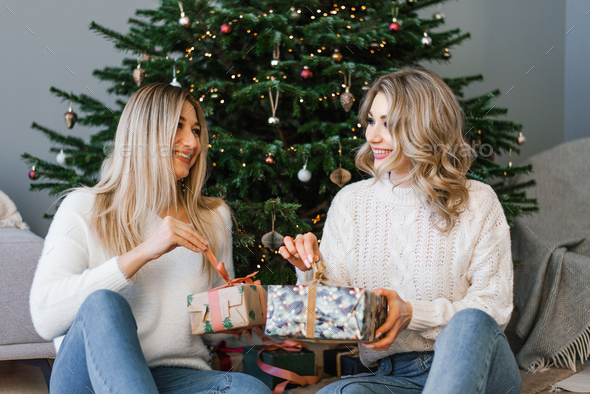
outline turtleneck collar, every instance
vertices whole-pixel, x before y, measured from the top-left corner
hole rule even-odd
[[[389,205],[404,207],[418,206],[422,204],[422,200],[415,190],[413,186],[404,188],[398,186],[394,188],[394,184],[389,178],[389,173],[387,172],[381,176],[374,186],[377,196]]]

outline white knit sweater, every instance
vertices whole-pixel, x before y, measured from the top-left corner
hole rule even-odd
[[[54,340],[55,348],[58,350],[81,305],[88,295],[99,289],[108,289],[119,293],[129,302],[137,324],[139,341],[149,367],[162,366],[174,366],[205,370],[209,369],[210,354],[200,336],[192,336],[187,301],[188,295],[204,292],[224,282],[217,274],[213,284],[207,286],[205,277],[200,274],[203,262],[202,254],[193,252],[183,247],[179,247],[142,267],[132,279],[126,279],[118,264],[118,256],[109,258],[90,231],[88,222],[95,198],[93,194],[76,191],[66,197],[56,213],[49,229],[34,278],[30,295],[30,307],[33,323],[39,335],[47,340]],[[218,235],[220,239],[231,240],[231,215],[225,207],[219,210],[226,228],[219,229]],[[146,226],[142,235],[146,240],[164,220],[154,213],[146,219]],[[217,260],[225,262],[230,277],[234,277],[231,248],[223,248]]]
[[[348,185],[336,195],[329,210],[320,246],[329,279],[341,285],[375,289],[380,287],[396,290],[402,299],[410,302],[413,308],[413,315],[409,326],[403,330],[387,351],[376,351],[361,347],[361,359],[367,365],[394,353],[432,350],[435,340],[454,314],[466,308],[476,308],[487,312],[504,329],[508,323],[513,309],[513,264],[511,255],[509,227],[497,196],[491,187],[478,181],[469,180],[469,198],[468,209],[464,211],[451,231],[445,234],[436,229],[429,219],[429,210],[412,188],[393,188],[391,182],[385,177],[376,183],[374,178]],[[312,279],[312,273],[297,270],[298,282],[302,283]]]

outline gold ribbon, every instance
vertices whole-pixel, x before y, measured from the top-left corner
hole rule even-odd
[[[315,326],[315,312],[316,304],[317,286],[321,285],[328,286],[336,286],[328,278],[325,273],[326,267],[321,261],[316,262],[310,262],[314,272],[314,279],[303,284],[300,286],[310,286],[307,295],[306,333],[306,338],[314,338]]]

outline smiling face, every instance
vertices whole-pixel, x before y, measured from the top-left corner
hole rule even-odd
[[[394,148],[394,141],[391,133],[388,128],[387,120],[390,107],[390,104],[386,96],[383,92],[379,92],[375,97],[368,113],[366,132],[366,138],[372,149],[374,158],[374,168],[377,169],[390,155]],[[402,152],[402,160],[395,169],[401,172],[407,172],[407,169],[410,165],[410,161]]]
[[[201,132],[201,127],[197,119],[197,115],[195,109],[189,100],[185,100],[183,105],[174,140],[173,153],[174,172],[176,176],[176,181],[188,176],[190,168],[194,165],[201,150],[200,136]]]

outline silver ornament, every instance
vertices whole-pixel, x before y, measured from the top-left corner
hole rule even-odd
[[[445,16],[442,12],[438,11],[434,13],[433,12],[432,18],[435,19],[444,19],[445,17]]]
[[[272,116],[268,118],[268,124],[273,126],[277,126],[279,123],[279,118],[274,116]]]
[[[300,17],[300,12],[302,11],[299,11],[293,10],[290,15],[293,20],[298,20]]]
[[[182,85],[178,82],[176,77],[175,76],[170,84],[171,85],[177,87],[182,87]]]
[[[520,132],[518,137],[517,141],[519,145],[524,145],[526,141],[526,137],[524,136],[522,132]]]
[[[71,104],[70,105],[68,112],[64,114],[64,118],[67,128],[72,129],[74,126],[76,122],[78,117],[76,113],[74,112],[73,111]]]
[[[425,31],[424,36],[421,40],[422,44],[426,46],[428,46],[432,44],[432,40],[428,35]]]
[[[345,111],[349,112],[353,104],[354,98],[353,94],[349,92],[349,88],[347,86],[345,93],[341,94],[340,97],[341,104]]]
[[[191,23],[189,18],[186,16],[184,12],[181,12],[181,16],[179,20],[179,24],[186,28],[188,28],[189,27]]]
[[[274,67],[278,65],[279,64],[279,60],[277,59],[272,59],[271,62],[271,67]]]
[[[264,245],[273,251],[277,249],[281,246],[283,245],[283,236],[277,232],[276,231],[272,231],[262,236],[261,241],[263,245]]]
[[[65,165],[65,160],[67,157],[67,155],[62,151],[64,150],[60,150],[60,153],[57,154],[56,159],[57,163],[61,165]]]
[[[312,174],[308,169],[307,171],[307,167],[306,163],[300,171],[299,169],[298,176],[299,180],[302,182],[307,182],[311,179],[312,175]]]

